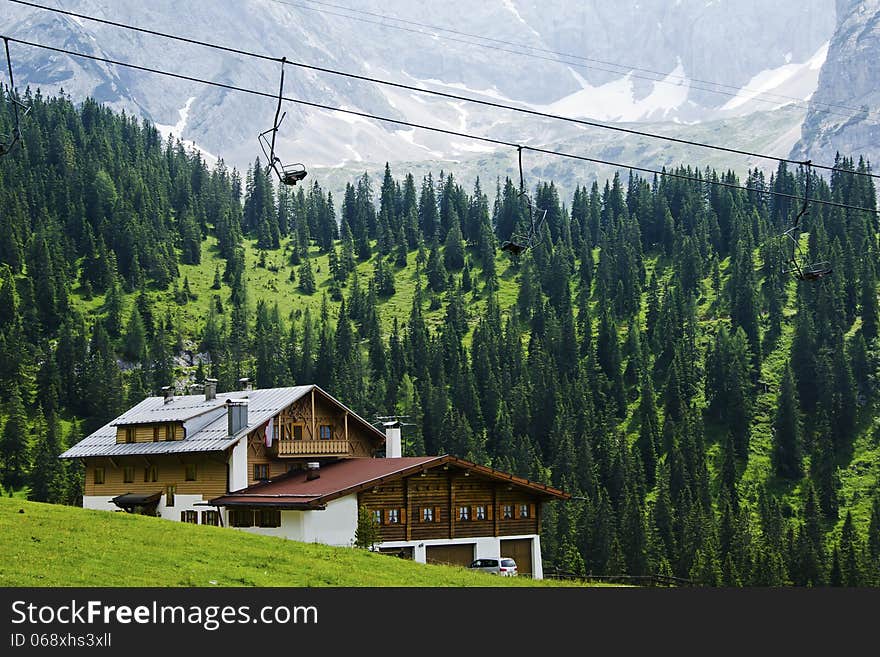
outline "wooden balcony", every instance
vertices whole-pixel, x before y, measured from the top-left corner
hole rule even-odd
[[[344,456],[349,454],[349,443],[345,440],[276,440],[268,450],[269,454],[279,457],[301,457],[324,456]]]

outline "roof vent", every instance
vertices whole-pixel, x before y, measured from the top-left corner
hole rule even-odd
[[[306,462],[306,480],[309,481],[314,480],[320,478],[320,462]]]
[[[243,390],[249,391],[253,389],[252,383],[250,378],[246,377],[239,378],[240,389]]]
[[[216,395],[217,379],[210,378],[206,378],[204,384],[205,401],[211,401],[216,399]]]
[[[168,404],[174,400],[174,389],[170,386],[163,386],[162,390],[164,398],[164,404]]]

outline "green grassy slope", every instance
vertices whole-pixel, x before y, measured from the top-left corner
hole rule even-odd
[[[287,245],[290,240],[283,240],[281,249],[266,252],[265,267],[259,266],[260,252],[256,247],[256,240],[245,239],[245,269],[249,307],[253,310],[259,300],[265,300],[271,305],[278,302],[281,317],[288,321],[292,313],[298,318],[309,307],[314,321],[319,319],[323,295],[327,294],[331,319],[337,316],[339,304],[329,298],[330,274],[329,255],[319,253],[317,247],[311,247],[311,262],[318,290],[312,295],[305,295],[298,287],[299,265],[291,265]],[[215,295],[219,295],[228,315],[231,291],[225,283],[220,290],[212,289],[215,269],[219,268],[221,275],[226,264],[217,251],[215,236],[211,236],[202,242],[202,262],[197,265],[179,265],[179,277],[175,284],[182,288],[185,279],[196,298],[181,306],[173,300],[172,288],[164,290],[147,290],[155,304],[157,316],[162,318],[167,310],[178,319],[187,337],[197,340]],[[396,293],[389,298],[379,300],[379,318],[384,332],[390,332],[394,317],[401,323],[409,318],[416,287],[416,251],[409,253],[407,266],[403,269],[391,265],[395,280]],[[508,255],[499,251],[496,257],[496,268],[499,278],[498,298],[502,309],[507,309],[516,299],[518,284],[515,270]],[[479,265],[475,261],[472,272],[478,293],[466,295],[470,326],[475,326],[486,306],[486,296],[482,291],[484,283]],[[72,290],[71,299],[78,309],[94,318],[104,313],[104,295],[85,300],[79,287]],[[445,304],[438,310],[430,311],[423,273],[422,278],[425,322],[431,330],[437,329],[443,321]],[[375,256],[368,261],[358,261],[357,267],[361,289],[366,292],[373,275]],[[123,321],[127,322],[136,294],[127,294]],[[472,263],[476,258],[475,250],[468,248]],[[344,287],[343,296],[348,297],[350,288]],[[290,281],[291,269],[298,279]],[[461,274],[453,272],[456,278]]]
[[[179,523],[156,518],[28,502],[20,499],[0,498],[0,586],[198,586],[254,586],[355,587],[404,586],[456,587],[461,586],[564,586],[558,581],[535,581],[528,578],[501,578],[460,568],[421,564],[351,548],[338,548],[255,535],[232,529]]]

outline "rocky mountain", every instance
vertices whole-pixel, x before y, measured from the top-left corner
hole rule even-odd
[[[818,88],[813,96],[803,125],[802,138],[793,150],[793,156],[802,159],[831,159],[836,152],[847,155],[865,155],[876,165],[880,155],[880,61],[880,0],[837,0],[837,26],[828,50],[828,56],[820,74]]]
[[[681,126],[695,124],[714,142],[743,146],[762,136],[754,149],[786,156],[798,137],[806,101],[814,91],[835,25],[833,0],[651,1],[610,3],[601,0],[448,0],[446,3],[413,3],[407,0],[245,0],[240,2],[154,0],[146,4],[134,0],[63,0],[52,5],[80,13],[274,56],[286,55],[289,60],[579,118],[612,122],[650,122],[653,130],[682,132]],[[157,122],[165,132],[195,143],[243,169],[259,155],[257,133],[270,127],[275,107],[272,99],[165,77],[12,43],[18,82],[41,88],[45,94],[63,90],[75,100],[89,96]],[[288,65],[285,96],[331,106],[503,140],[555,148],[576,142],[586,155],[594,142],[614,142],[630,163],[653,167],[663,142],[639,148],[642,140],[380,85]],[[270,62],[139,33],[3,0],[0,30],[14,37],[251,89],[276,94],[280,67]],[[386,162],[477,162],[498,157],[505,166],[483,174],[499,173],[505,168],[509,156],[494,145],[286,102],[287,117],[278,136],[281,159],[308,163],[310,170],[365,168]],[[691,162],[705,162],[706,150],[674,151]],[[715,132],[734,119],[742,134]],[[781,121],[766,118],[781,107],[787,106]],[[770,135],[766,126],[780,127]]]

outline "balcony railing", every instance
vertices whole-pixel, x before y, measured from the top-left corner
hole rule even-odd
[[[279,440],[273,442],[272,446],[269,451],[279,457],[294,457],[328,455],[347,455],[349,452],[349,445],[347,440]]]

